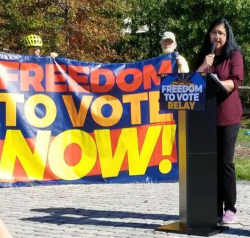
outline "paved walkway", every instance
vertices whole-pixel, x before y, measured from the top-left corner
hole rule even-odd
[[[70,185],[34,187],[8,188],[0,188],[0,199],[1,203],[0,216],[12,234],[14,238],[40,238],[44,237],[57,238],[122,237],[140,238],[185,237],[189,236],[162,232],[156,232],[154,229],[160,225],[171,223],[179,219],[178,183],[163,183],[159,184],[123,184],[79,185]],[[250,237],[250,182],[238,182],[238,200],[237,204],[238,212],[237,223],[224,233],[218,234],[212,237]]]

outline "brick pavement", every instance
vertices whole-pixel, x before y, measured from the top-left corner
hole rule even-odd
[[[11,188],[1,188],[0,192],[1,206],[1,217],[12,234],[14,238],[39,238],[43,237],[56,238],[80,238],[101,237],[105,238],[118,237],[145,238],[149,237],[153,238],[172,237],[189,237],[184,235],[160,232],[153,230],[160,225],[166,224],[178,220],[179,209],[178,192],[178,182],[175,183],[145,184],[104,184],[82,185],[40,186],[31,187]],[[224,233],[218,234],[212,237],[250,237],[250,182],[238,182],[238,198],[237,205],[238,211],[237,224],[232,225],[230,229]]]

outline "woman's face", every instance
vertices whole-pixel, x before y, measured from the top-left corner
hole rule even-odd
[[[227,38],[227,33],[224,24],[219,24],[212,29],[210,33],[210,41],[212,42],[216,42],[215,54],[218,55],[221,53],[222,49],[226,42]]]

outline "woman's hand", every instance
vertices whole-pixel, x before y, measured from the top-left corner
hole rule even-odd
[[[203,63],[204,64],[208,67],[207,68],[211,67],[214,61],[215,54],[214,56],[214,54],[210,54],[206,56]]]
[[[197,70],[197,72],[206,72],[212,65],[213,64],[215,55],[214,54],[210,54],[206,56],[202,64]]]

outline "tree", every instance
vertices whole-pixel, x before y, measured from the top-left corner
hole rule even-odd
[[[249,47],[250,27],[248,21],[250,14],[250,5],[247,1],[241,0],[230,0],[216,1],[210,0],[192,1],[168,0],[165,6],[168,10],[165,17],[165,21],[169,28],[177,34],[179,41],[178,49],[188,56],[191,66],[193,65],[196,55],[209,25],[216,17],[225,17],[229,22],[233,29],[237,42],[245,54],[246,66],[249,65]],[[169,14],[173,12],[176,14]],[[247,73],[249,70],[247,67]]]
[[[128,48],[130,54],[133,55],[134,60],[139,60],[154,57],[159,55],[161,51],[159,42],[161,35],[166,27],[162,17],[164,14],[164,5],[167,0],[146,0],[148,1],[140,0],[126,0],[126,7],[127,11],[123,14],[128,18],[132,20],[128,22],[127,26],[130,27],[130,34],[128,34],[126,39],[127,41],[124,47],[124,53]],[[145,31],[139,31],[144,27]]]
[[[145,1],[139,0],[126,0],[131,5],[127,14],[132,18],[131,29],[138,29],[138,27],[144,24],[148,25],[150,30],[142,36],[136,36],[135,31],[137,30],[132,31],[130,37],[132,46],[136,45],[139,50],[136,59],[140,59],[159,55],[160,49],[159,41],[162,34],[166,30],[174,32],[176,35],[178,45],[177,50],[188,59],[191,70],[194,64],[195,59],[209,24],[217,17],[225,17],[229,22],[233,29],[236,39],[244,54],[245,58],[245,79],[244,84],[249,84],[250,80],[250,26],[248,20],[250,17],[250,5],[249,1],[241,0],[220,0],[222,1],[208,0],[193,1],[189,0],[185,1],[179,0],[165,0],[160,1],[154,0]]]
[[[28,34],[38,34],[43,38],[44,44],[44,54],[48,54],[51,50],[59,52],[60,55],[71,58],[88,61],[111,62],[118,61],[122,61],[123,59],[119,52],[116,50],[115,45],[120,43],[122,36],[121,32],[122,28],[121,19],[122,13],[117,0],[58,0],[53,2],[48,0],[0,0],[0,18],[4,23],[0,27],[2,42],[9,45],[11,50],[15,51],[19,49],[24,53],[24,48],[21,40]]]
[[[244,84],[248,84],[250,80],[250,26],[248,22],[250,11],[250,2],[243,0],[224,0],[218,1],[212,0],[188,1],[173,0],[60,0],[52,1],[48,0],[0,0],[0,27],[2,42],[9,45],[12,50],[21,49],[21,52],[25,52],[21,43],[24,36],[31,33],[40,35],[44,42],[44,54],[49,54],[50,51],[57,51],[60,55],[70,58],[87,61],[108,62],[115,62],[134,61],[158,56],[161,52],[159,41],[163,32],[167,30],[175,33],[178,45],[177,50],[188,59],[191,69],[207,28],[211,21],[215,18],[223,15],[230,23],[234,31],[237,41],[245,55],[245,80]],[[143,27],[147,29],[143,32],[139,30]],[[126,27],[128,32],[124,33]]]

